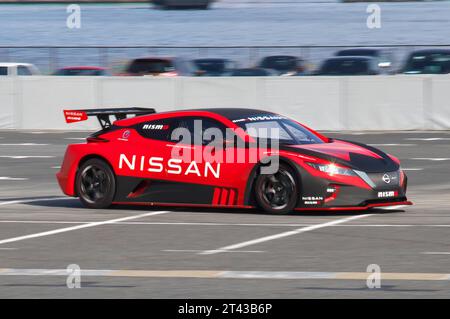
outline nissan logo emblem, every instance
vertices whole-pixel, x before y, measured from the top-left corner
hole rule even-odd
[[[383,181],[388,184],[391,182],[391,179],[389,175],[388,174],[384,174],[382,178]]]

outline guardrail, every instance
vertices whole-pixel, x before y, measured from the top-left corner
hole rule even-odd
[[[188,58],[215,57],[229,58],[238,61],[242,67],[253,66],[263,57],[268,55],[285,54],[302,57],[313,65],[317,65],[321,61],[330,56],[336,51],[341,49],[366,47],[383,48],[392,53],[393,66],[399,68],[408,53],[416,49],[427,48],[450,48],[450,44],[436,44],[406,45],[349,45],[345,46],[329,45],[252,46],[155,46],[149,45],[127,46],[10,46],[0,46],[0,62],[26,62],[35,64],[46,74],[60,67],[72,65],[94,65],[105,66],[113,69],[121,66],[126,61],[136,57],[149,56],[183,56]]]
[[[140,77],[71,77],[39,76],[4,78],[0,79],[0,129],[48,129],[81,130],[99,129],[95,120],[66,125],[63,115],[63,109],[111,107],[154,107],[158,112],[178,109],[210,107],[247,107],[264,109],[292,117],[314,128],[324,130],[450,130],[450,76],[444,75],[429,76],[407,75],[388,76],[320,77],[262,77],[258,78],[238,77],[209,78],[205,77],[154,78]]]

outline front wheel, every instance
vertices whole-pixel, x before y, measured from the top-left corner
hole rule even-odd
[[[280,164],[278,171],[273,174],[261,174],[256,178],[254,186],[254,193],[256,201],[259,207],[268,213],[277,214],[283,214],[291,212],[296,207],[298,196],[298,187],[295,175],[291,169],[286,165]]]
[[[116,186],[116,180],[115,175],[110,166],[104,161],[100,159],[90,159],[81,165],[77,173],[75,184],[76,192],[84,206],[97,209],[109,207],[112,203],[114,198]]]

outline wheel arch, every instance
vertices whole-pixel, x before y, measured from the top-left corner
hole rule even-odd
[[[254,185],[257,177],[259,173],[259,169],[265,164],[258,162],[252,169],[249,175],[246,186],[245,190],[244,199],[244,205],[255,206],[256,203],[254,197]],[[280,156],[278,162],[288,166],[294,173],[296,181],[299,186],[299,189],[302,189],[301,185],[302,185],[301,173],[298,164],[286,157]]]
[[[89,160],[92,159],[99,159],[105,162],[111,169],[114,174],[116,174],[114,168],[111,164],[106,158],[101,155],[97,154],[88,154],[84,156],[78,161],[77,167],[75,173],[75,177],[73,181],[73,187],[74,193],[76,197],[79,197],[79,194],[77,194],[76,187],[76,183],[79,170],[81,166]]]
[[[113,167],[109,161],[103,156],[98,154],[89,154],[87,155],[86,155],[81,158],[80,159],[78,163],[77,168],[78,169],[87,161],[91,159],[95,159],[96,158],[102,160],[108,164],[111,168],[114,171]]]

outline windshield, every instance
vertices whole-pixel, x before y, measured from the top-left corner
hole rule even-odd
[[[174,71],[175,69],[171,61],[162,59],[135,59],[130,65],[128,69],[128,73],[139,74],[147,74],[162,73]]]
[[[378,55],[380,53],[376,50],[366,49],[357,49],[355,50],[344,50],[340,51],[335,55],[340,56],[370,56],[374,57]]]
[[[280,144],[313,144],[324,143],[320,138],[296,122],[281,116],[273,115],[268,115],[266,116],[260,116],[250,117],[243,119],[238,119],[233,121],[242,128],[251,136],[258,139],[278,139]]]
[[[61,69],[56,72],[55,71],[55,75],[68,76],[100,76],[105,74],[104,70],[98,69]]]
[[[441,74],[450,73],[450,52],[446,53],[439,53],[417,54],[413,54],[410,58],[407,64],[404,72],[409,73],[420,73],[437,74]]]
[[[273,69],[281,71],[285,71],[296,70],[297,66],[297,59],[296,57],[284,56],[278,56],[274,57],[268,57],[263,60],[260,67],[264,68]]]
[[[369,63],[367,60],[353,59],[330,59],[325,62],[319,72],[320,74],[325,75],[365,75],[369,73]]]
[[[213,73],[222,73],[229,69],[229,65],[230,63],[226,60],[195,60],[195,64],[200,70]]]
[[[262,69],[236,69],[238,70],[234,70],[231,74],[233,76],[268,76],[269,74],[266,70]]]

